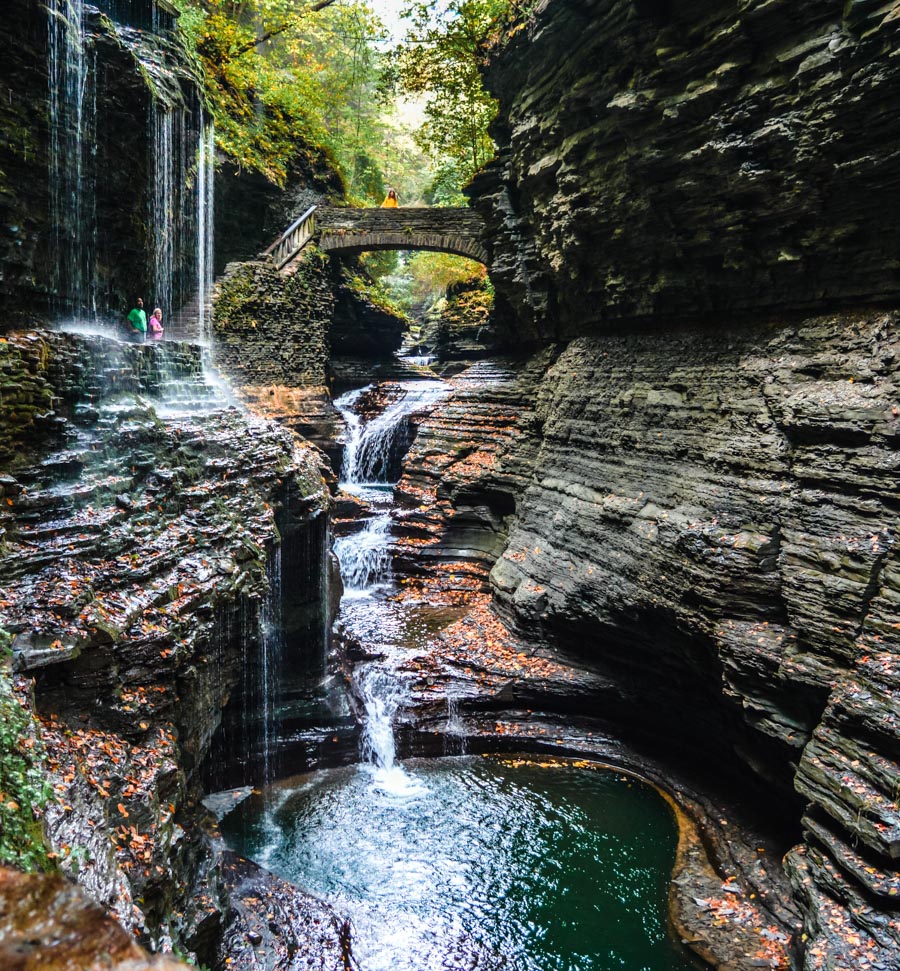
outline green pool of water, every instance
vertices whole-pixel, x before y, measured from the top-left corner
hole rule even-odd
[[[667,891],[677,843],[676,824],[670,809],[654,789],[617,773],[554,760],[475,757],[412,761],[387,773],[364,765],[318,772],[284,782],[235,809],[222,826],[233,848],[323,898],[353,921],[354,955],[363,971],[495,971],[696,971],[697,966],[667,928]]]

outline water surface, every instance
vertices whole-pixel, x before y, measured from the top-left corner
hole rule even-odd
[[[236,849],[325,899],[353,920],[354,955],[364,971],[416,971],[478,969],[485,971],[686,971],[698,967],[667,929],[667,893],[677,841],[676,824],[670,809],[654,789],[614,772],[583,767],[564,760],[472,757],[410,761],[387,770],[364,765],[314,773],[283,782],[239,807],[224,823],[225,835]]]

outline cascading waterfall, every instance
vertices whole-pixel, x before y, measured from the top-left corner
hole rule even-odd
[[[176,120],[183,122],[183,114],[154,101],[150,119],[151,128],[150,139],[152,155],[152,190],[150,194],[148,219],[153,243],[152,288],[151,308],[158,305],[166,316],[171,314],[173,307],[175,276],[175,259],[181,226],[176,195],[176,145]]]
[[[380,414],[368,422],[363,422],[352,408],[370,388],[348,393],[335,401],[335,405],[347,422],[348,432],[342,476],[345,485],[354,486],[385,484],[400,447],[408,444],[409,420],[411,415],[433,405],[446,394],[446,385],[439,381],[403,382],[403,395]]]
[[[408,445],[410,416],[433,404],[446,393],[446,385],[437,381],[421,381],[402,384],[403,395],[381,414],[366,423],[354,410],[363,395],[371,390],[371,386],[346,393],[335,401],[335,406],[344,418],[347,430],[341,476],[343,489],[366,497],[378,513],[367,520],[363,530],[335,541],[334,550],[339,562],[346,593],[351,596],[365,596],[390,578],[390,557],[389,544],[391,520],[390,509],[379,509],[385,505],[385,488],[390,484],[388,476],[398,457],[399,449]]]
[[[48,0],[48,40],[50,209],[55,258],[52,285],[57,311],[60,315],[83,317],[96,316],[97,304],[95,265],[97,237],[96,186],[96,54],[85,29],[85,0]]]
[[[447,393],[447,386],[439,381],[404,382],[400,387],[402,395],[383,412],[367,422],[355,411],[370,387],[351,392],[334,401],[345,420],[347,429],[342,474],[342,487],[366,500],[375,512],[362,530],[336,540],[333,548],[339,561],[346,599],[370,597],[389,580],[391,561],[389,545],[391,521],[389,476],[401,456],[397,453],[408,448],[410,418],[415,413],[431,407]],[[394,796],[409,796],[421,793],[423,787],[397,764],[394,737],[394,720],[404,695],[404,684],[382,668],[374,665],[367,669],[359,684],[360,697],[365,708],[362,754],[375,767],[375,785]]]
[[[333,547],[340,564],[345,595],[352,596],[366,595],[377,585],[389,580],[391,563],[388,541],[391,522],[390,513],[383,513],[370,520],[363,531],[336,539]]]
[[[459,754],[463,755],[467,753],[466,727],[460,715],[459,697],[449,694],[446,699],[447,703],[447,719],[445,745],[453,749],[446,754]]]
[[[396,765],[396,752],[393,727],[394,718],[399,707],[402,695],[398,682],[388,677],[384,671],[373,667],[362,680],[360,688],[367,712],[363,738],[363,754],[367,760],[388,771],[393,770]]]
[[[366,711],[363,727],[362,756],[375,767],[373,779],[376,787],[393,797],[412,797],[421,795],[428,790],[397,763],[394,733],[394,722],[404,697],[405,692],[402,683],[385,671],[375,666],[367,670],[360,683],[360,692]]]

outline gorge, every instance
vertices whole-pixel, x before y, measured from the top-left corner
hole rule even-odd
[[[285,273],[264,247],[312,205],[333,218],[342,202],[337,178],[313,152],[282,187],[255,181],[217,145],[200,69],[185,49],[169,5],[11,0],[0,98],[0,964],[14,968],[177,966],[183,958],[209,968],[900,969],[900,572],[895,551],[900,466],[900,4],[885,0],[539,0],[484,53],[483,81],[500,106],[491,130],[498,154],[465,189],[484,233],[474,253],[487,261],[494,311],[468,326],[449,304],[431,331],[418,334],[356,285],[354,218],[387,225],[392,214],[349,216],[337,239],[314,238]],[[128,343],[117,320],[139,292],[171,311],[165,342]]]

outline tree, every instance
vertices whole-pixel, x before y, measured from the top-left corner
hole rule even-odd
[[[497,111],[497,103],[484,89],[480,71],[490,47],[497,42],[513,20],[525,12],[527,5],[519,0],[419,0],[403,11],[413,24],[397,53],[396,62],[386,74],[387,84],[397,84],[408,93],[426,96],[425,119],[417,135],[420,143],[444,169],[445,174],[454,169],[460,184],[464,184],[494,156],[495,147],[487,130]]]
[[[180,24],[186,40],[199,56],[215,120],[218,146],[242,166],[260,171],[277,184],[284,184],[292,165],[305,155],[314,163],[324,155],[343,173],[350,194],[360,185],[365,198],[380,192],[379,173],[373,171],[371,146],[380,141],[381,107],[377,94],[380,66],[375,45],[384,32],[365,0],[317,0],[303,3],[288,0],[179,0],[183,13]]]

